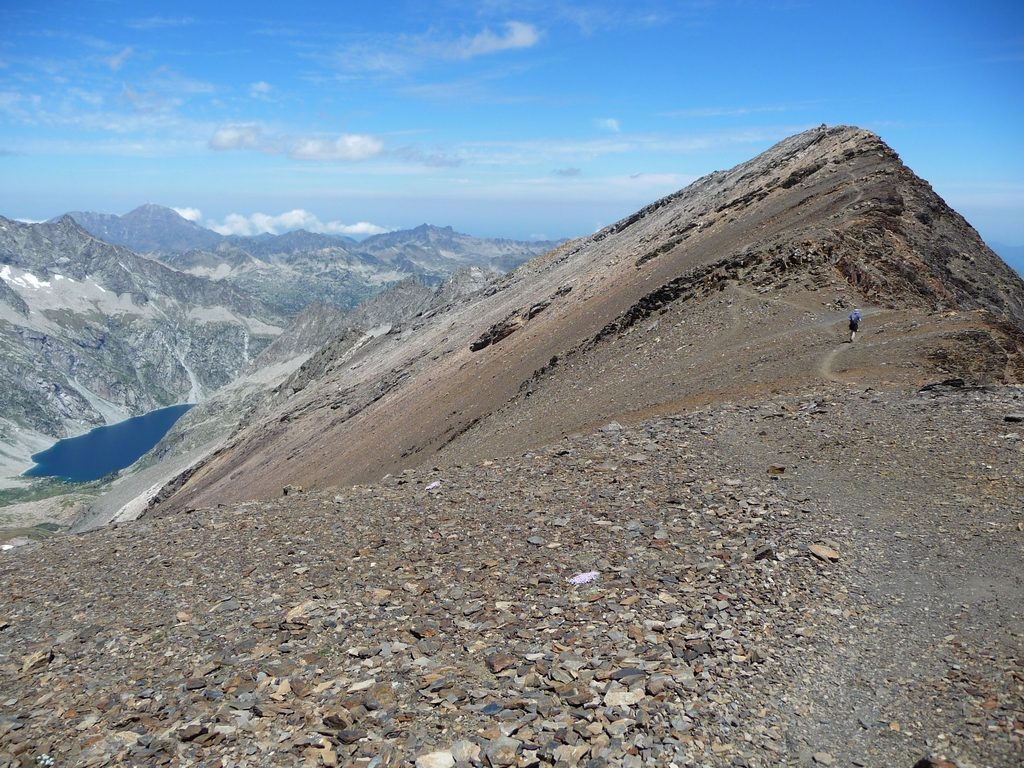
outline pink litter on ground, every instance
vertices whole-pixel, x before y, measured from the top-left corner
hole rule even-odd
[[[591,571],[589,572],[583,572],[575,575],[569,579],[569,582],[576,585],[587,583],[593,581],[599,576],[599,572],[595,571]]]

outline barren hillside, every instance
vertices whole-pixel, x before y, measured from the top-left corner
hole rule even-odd
[[[467,461],[521,451],[606,421],[674,412],[695,404],[811,390],[830,380],[903,388],[955,373],[977,382],[1020,381],[1023,375],[1024,283],[984,245],[974,230],[901,162],[877,136],[856,128],[822,128],[797,135],[730,171],[715,173],[588,238],[575,241],[526,264],[473,299],[432,313],[349,359],[327,347],[217,455],[164,492],[164,509],[274,496],[287,484],[324,487],[377,479],[389,472],[436,461]],[[864,334],[856,345],[844,345],[846,315],[854,305],[865,310]]]

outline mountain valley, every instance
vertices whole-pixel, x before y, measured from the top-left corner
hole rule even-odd
[[[357,243],[349,238],[297,231],[278,236],[227,238],[188,221],[170,209],[148,204],[122,216],[76,212],[40,225],[4,220],[0,224],[0,322],[5,339],[1,364],[8,383],[0,428],[0,448],[5,486],[16,472],[29,466],[28,456],[63,437],[173,403],[200,401],[243,374],[295,316],[317,303],[343,311],[393,285],[402,284],[410,295],[429,294],[453,272],[471,267],[487,270],[511,267],[549,245],[475,238],[444,228],[425,226]]]

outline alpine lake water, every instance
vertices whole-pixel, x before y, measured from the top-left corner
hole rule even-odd
[[[54,477],[73,482],[87,482],[96,480],[132,464],[159,442],[178,419],[194,405],[180,404],[156,410],[113,424],[96,428],[85,434],[71,438],[62,439],[49,448],[32,456],[35,466],[22,474],[27,477]]]

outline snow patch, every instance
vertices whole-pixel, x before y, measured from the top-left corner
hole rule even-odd
[[[19,275],[15,275],[10,265],[5,265],[0,271],[0,278],[9,284],[23,288],[40,289],[49,289],[52,284],[48,281],[42,281],[29,272],[23,272]]]

